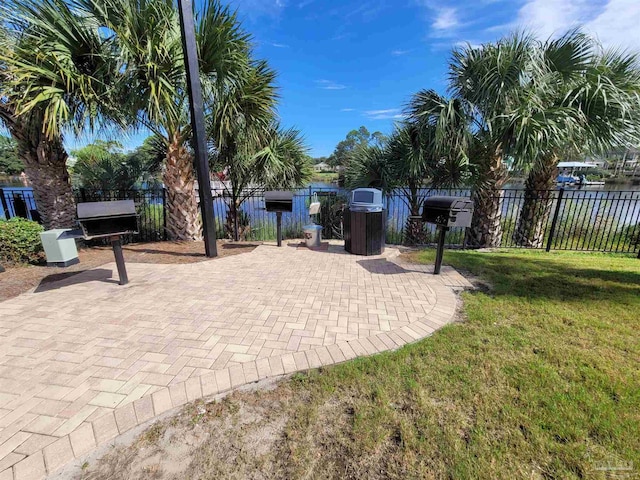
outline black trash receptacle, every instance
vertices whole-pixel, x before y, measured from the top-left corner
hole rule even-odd
[[[353,254],[369,256],[370,255],[379,255],[384,252],[385,238],[385,226],[386,214],[385,210],[376,212],[358,211],[353,211],[346,208],[343,221],[344,229],[345,250]]]
[[[382,191],[372,188],[359,188],[352,191],[350,195],[349,208],[345,210],[343,219],[345,246],[345,250],[353,254],[364,255],[377,255],[382,254],[384,250],[386,226],[386,213],[383,208]]]

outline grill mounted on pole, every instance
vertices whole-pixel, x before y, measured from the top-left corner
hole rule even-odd
[[[282,218],[282,213],[284,212],[288,213],[293,211],[293,193],[289,191],[268,191],[264,193],[265,206],[266,212],[275,212],[277,216],[277,244],[279,248],[282,242],[282,230],[281,226]]]
[[[438,240],[436,258],[434,269],[434,274],[440,273],[444,250],[445,236],[450,227],[470,227],[473,214],[473,203],[470,199],[466,198],[446,196],[434,196],[426,199],[423,206],[422,220],[427,223],[436,224],[438,232]]]
[[[122,251],[122,235],[138,234],[138,216],[136,212],[134,200],[120,200],[116,201],[77,203],[77,210],[78,222],[82,231],[74,236],[89,240],[99,238],[110,238],[118,271],[120,286],[129,283]],[[69,236],[73,236],[75,232],[69,232]]]

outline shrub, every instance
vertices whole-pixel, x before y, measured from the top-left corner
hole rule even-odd
[[[323,227],[322,232],[322,238],[327,239],[342,239],[342,226],[343,212],[348,200],[345,195],[337,195],[333,196],[320,196],[319,199],[321,205],[320,210],[320,214],[317,222]]]
[[[9,220],[0,220],[0,260],[4,262],[13,263],[40,263],[44,258],[43,247],[41,241],[40,234],[43,230],[42,226],[33,221],[22,218],[16,217]]]

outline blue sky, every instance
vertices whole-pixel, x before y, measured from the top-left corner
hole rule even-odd
[[[256,56],[267,60],[277,72],[281,98],[278,110],[283,126],[297,126],[303,133],[314,157],[329,155],[349,130],[365,125],[370,131],[390,132],[408,98],[421,88],[433,88],[444,93],[447,61],[451,48],[460,42],[475,44],[493,40],[517,28],[528,28],[544,39],[578,25],[597,36],[605,44],[640,50],[640,0],[478,0],[448,1],[406,0],[225,0],[238,10],[244,28],[254,36]],[[128,149],[138,145],[146,135],[138,134],[122,140]],[[88,140],[68,138],[66,143],[70,149]]]

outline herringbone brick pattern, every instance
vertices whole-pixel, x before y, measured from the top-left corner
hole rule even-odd
[[[114,265],[92,270],[58,283],[45,292],[31,293],[0,303],[0,480],[40,479],[118,435],[174,407],[260,379],[329,364],[398,347],[428,335],[452,319],[456,301],[451,287],[469,285],[456,271],[444,268],[441,278],[426,274],[428,267],[403,266],[392,261],[398,251],[391,249],[382,257],[362,257],[347,255],[339,244],[321,252],[284,246],[280,248],[264,245],[250,253],[189,265],[128,264],[130,284],[123,287],[108,278]]]

